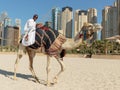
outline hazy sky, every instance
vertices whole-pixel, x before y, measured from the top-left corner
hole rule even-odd
[[[23,32],[23,28],[25,23],[27,19],[32,18],[33,14],[38,14],[39,16],[39,20],[38,18],[37,22],[43,22],[49,19],[50,19],[50,17],[51,9],[55,7],[60,7],[60,9],[64,7],[69,6],[73,8],[73,11],[78,9],[87,10],[89,8],[96,8],[98,11],[98,21],[100,24],[101,20],[101,16],[102,12],[101,14],[102,8],[103,10],[105,6],[113,5],[113,4],[115,0],[0,0],[0,13],[4,12],[5,10],[8,14],[8,16],[12,19],[13,23],[16,17],[17,18],[21,19],[22,29]]]

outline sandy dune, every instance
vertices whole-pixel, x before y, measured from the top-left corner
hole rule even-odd
[[[41,84],[35,83],[33,77],[32,79],[31,73],[28,68],[29,66],[28,58],[27,55],[24,55],[19,64],[18,73],[17,72],[18,80],[13,80],[14,64],[16,58],[16,54],[0,54],[0,90],[120,90],[120,60],[116,59],[111,60],[105,59],[95,59],[91,58],[91,59],[75,57],[66,57],[64,58],[64,62],[66,66],[66,70],[61,75],[59,78],[59,82],[53,86],[51,87],[46,87],[44,84],[44,83],[46,79],[46,56],[42,55],[42,56],[39,55],[34,58],[34,68],[41,82]],[[60,67],[59,66],[57,62],[58,61],[52,60],[51,63],[51,77],[52,77],[56,74]]]

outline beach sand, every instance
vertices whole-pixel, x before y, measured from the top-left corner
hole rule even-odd
[[[27,54],[26,56],[25,54],[19,63],[17,73],[18,78],[17,80],[13,80],[14,69],[14,65],[16,57],[16,54],[12,53],[12,54],[7,53],[9,54],[0,54],[0,90],[120,90],[120,59],[104,59],[88,58],[84,58],[76,57],[72,56],[72,57],[67,56],[64,58],[64,62],[66,67],[65,71],[62,73],[58,80],[58,83],[50,87],[45,86],[42,82],[41,84],[34,82],[33,76],[32,78],[31,73],[29,70],[29,62]],[[46,56],[44,55],[37,55],[34,59],[34,69],[37,75],[41,82],[47,81],[46,80]],[[57,61],[55,60],[51,60],[51,67],[50,80],[60,69],[60,67]]]

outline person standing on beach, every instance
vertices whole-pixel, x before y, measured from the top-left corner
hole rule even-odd
[[[33,44],[35,41],[35,34],[36,26],[36,22],[34,22],[38,19],[38,15],[36,14],[32,16],[34,17],[33,18],[28,20],[27,21],[24,27],[25,34],[23,38],[22,43],[24,46],[28,46]]]

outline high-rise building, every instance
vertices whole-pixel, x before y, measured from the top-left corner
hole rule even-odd
[[[3,35],[2,34],[4,27],[2,22],[0,22],[0,44],[2,47],[2,43],[3,39],[2,37]]]
[[[93,8],[89,8],[88,11],[88,23],[94,24],[97,23],[97,9]],[[91,41],[98,40],[102,39],[101,38],[100,34],[101,36],[101,31],[98,31],[94,33],[93,38]]]
[[[62,10],[62,26],[63,34],[68,38],[72,38],[72,33],[73,35],[72,28],[73,14],[73,9],[72,8],[67,6],[68,7],[63,7]]]
[[[61,30],[61,13],[60,8],[56,7],[57,8],[53,8],[52,11],[52,28],[55,30]]]
[[[0,31],[0,37],[1,37],[0,41],[0,45],[3,46],[5,41],[4,38],[4,29],[7,24],[11,24],[7,22],[11,21],[10,20],[10,18],[8,18],[7,12],[2,12],[0,15],[0,24],[1,22]]]
[[[79,11],[81,10],[76,10],[74,13],[74,36],[80,31],[79,24]]]
[[[8,17],[8,16],[7,12],[2,12],[0,16],[0,21],[4,21],[4,19]]]
[[[20,38],[19,39],[20,35],[20,31],[19,27],[15,26],[6,26],[5,29],[6,27],[5,32],[5,38],[6,40],[4,44],[6,46],[17,46],[19,44]]]
[[[8,17],[4,19],[4,27],[9,26],[13,25],[12,24],[12,21],[10,17],[9,19]]]
[[[118,27],[117,25],[119,34],[120,36],[120,0],[116,0],[117,8],[117,12],[118,12],[117,16],[118,20],[117,19],[118,23]]]
[[[17,27],[21,26],[21,19],[15,19],[15,26],[19,26]]]
[[[88,23],[93,23],[91,24],[97,23],[97,9],[93,8],[89,8],[88,11]]]
[[[3,27],[4,27],[2,31],[2,35],[3,41],[2,39],[1,43],[3,47],[5,45],[7,41],[5,40],[7,35],[6,34],[6,28],[7,26],[11,26],[12,25],[12,21],[11,18],[5,17],[7,18],[3,18],[5,19],[1,22],[3,22]],[[4,16],[4,15],[3,14],[3,16]]]
[[[8,17],[7,12],[2,12],[2,14],[0,16],[0,45],[3,46],[10,45],[8,46],[14,45],[15,46],[16,44],[17,46],[20,40],[20,36],[21,24],[21,20],[20,19],[16,19],[15,21],[15,25],[13,27],[11,18]]]
[[[118,25],[116,21],[117,21],[117,8],[113,6],[106,6],[102,11],[102,24],[103,28],[102,33],[102,39],[104,39],[118,34],[118,31],[117,27]]]
[[[79,31],[80,31],[84,24],[87,23],[88,23],[88,16],[87,18],[88,11],[86,10],[80,10],[78,13],[78,19],[79,17],[78,22],[79,23],[78,26]]]
[[[85,10],[76,10],[74,14],[74,37],[79,31],[80,33],[80,31],[84,24],[88,22],[88,21],[87,17],[88,19],[87,14],[88,12]]]

